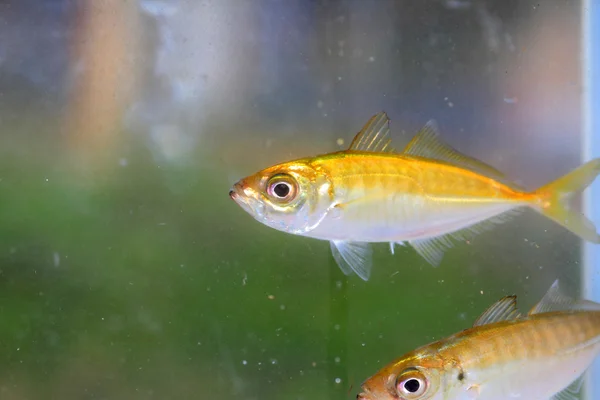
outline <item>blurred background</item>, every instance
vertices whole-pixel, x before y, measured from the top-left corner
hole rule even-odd
[[[407,0],[0,0],[0,399],[354,399],[361,382],[391,360],[416,347],[468,327],[484,309],[503,295],[517,293],[523,311],[532,306],[558,277],[573,294],[580,289],[579,239],[539,215],[528,213],[447,252],[440,268],[433,268],[409,248],[397,248],[393,257],[386,245],[376,246],[374,270],[370,282],[341,274],[325,242],[283,234],[256,222],[227,197],[230,186],[238,179],[279,161],[343,149],[373,113],[387,111],[397,149],[430,119],[436,119],[444,139],[458,149],[495,166],[520,184],[533,189],[580,165],[582,120],[581,3],[577,1]]]

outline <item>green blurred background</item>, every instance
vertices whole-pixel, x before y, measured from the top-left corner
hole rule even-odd
[[[580,6],[579,2],[479,1],[289,1],[261,0],[210,2],[178,1],[24,1],[0,1],[0,399],[354,399],[362,381],[402,353],[467,327],[486,307],[503,295],[516,293],[524,310],[537,301],[557,277],[574,293],[580,288],[580,252],[577,238],[532,211],[447,252],[440,268],[433,268],[408,248],[397,247],[393,257],[387,245],[377,245],[371,281],[343,275],[333,260],[328,243],[279,233],[256,222],[227,197],[232,182],[280,160],[337,150],[339,138],[348,143],[370,116],[384,109],[392,118],[392,133],[400,148],[427,119],[436,118],[446,142],[501,169],[517,181],[533,189],[580,164]]]

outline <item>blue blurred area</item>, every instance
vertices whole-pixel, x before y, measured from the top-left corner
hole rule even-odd
[[[76,2],[69,0],[20,0],[0,2],[0,84],[4,91],[9,90],[16,87],[15,91],[23,91],[23,84],[47,99],[65,96],[67,85],[70,60],[68,49],[68,43],[71,33],[70,25],[73,20]]]
[[[596,1],[585,1],[583,6],[584,22],[584,39],[585,63],[583,67],[585,76],[585,139],[583,149],[583,157],[585,161],[600,157],[600,65],[600,50],[598,44],[600,40],[600,4]],[[600,246],[592,244],[586,244],[584,248],[584,263],[586,271],[584,275],[584,286],[586,297],[600,303]],[[600,227],[600,185],[592,185],[585,199],[586,205],[585,210],[591,221]],[[594,399],[600,397],[600,359],[596,361],[590,369],[588,383],[587,398]]]

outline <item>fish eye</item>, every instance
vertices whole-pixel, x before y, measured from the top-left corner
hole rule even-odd
[[[290,201],[296,197],[297,191],[297,184],[295,180],[290,176],[285,174],[279,174],[274,176],[268,181],[267,186],[267,194],[271,197],[279,201]]]
[[[421,396],[427,391],[428,385],[426,378],[420,371],[411,368],[399,376],[396,382],[396,389],[401,398],[406,399],[416,399]]]

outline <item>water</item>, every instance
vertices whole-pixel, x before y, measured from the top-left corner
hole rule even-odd
[[[493,165],[521,184],[533,188],[559,176],[581,163],[582,99],[580,6],[578,2],[372,1],[159,1],[108,1],[97,7],[83,1],[0,2],[0,331],[0,397],[8,399],[163,399],[167,398],[256,399],[353,399],[362,381],[403,352],[468,327],[485,308],[503,295],[516,293],[524,310],[537,301],[557,277],[578,294],[581,271],[579,240],[533,211],[450,251],[439,268],[433,268],[409,248],[376,246],[373,274],[369,282],[342,275],[324,242],[282,234],[255,222],[227,197],[232,182],[275,162],[344,148],[370,116],[384,109],[391,117],[394,140],[400,148],[428,119],[436,119],[446,142]]]

